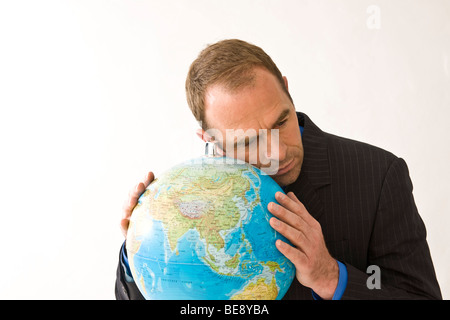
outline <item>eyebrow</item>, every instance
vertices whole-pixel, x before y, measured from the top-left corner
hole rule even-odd
[[[273,128],[280,122],[285,118],[286,118],[289,113],[290,113],[290,109],[284,109],[280,114],[277,119],[273,124],[271,127],[272,128]],[[245,141],[246,145],[247,143],[249,144],[255,140],[257,138],[259,138],[259,134],[253,137],[245,136]],[[234,147],[236,148],[238,145],[239,144],[243,142],[242,139],[241,139],[234,142]]]
[[[277,119],[272,126],[272,128],[274,127],[285,118],[286,118],[289,113],[290,113],[290,109],[284,109],[280,115]]]

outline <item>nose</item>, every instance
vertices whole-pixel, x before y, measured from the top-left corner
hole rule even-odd
[[[263,165],[268,165],[273,164],[273,162],[279,163],[283,163],[285,161],[287,153],[287,146],[280,137],[278,130],[274,129],[269,130],[268,136],[266,140],[266,149],[264,155],[266,159],[261,159]]]

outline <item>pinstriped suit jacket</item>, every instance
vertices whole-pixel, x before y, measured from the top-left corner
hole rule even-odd
[[[413,188],[405,161],[386,151],[367,144],[336,136],[323,132],[304,113],[297,113],[299,124],[305,126],[302,138],[304,149],[304,160],[300,175],[296,182],[286,188],[286,192],[293,191],[310,213],[321,225],[327,247],[332,256],[346,265],[348,272],[348,283],[342,299],[442,299],[427,243],[425,226],[417,211],[412,192]],[[304,287],[295,279],[284,299],[311,299],[311,290]],[[381,276],[381,289],[368,289],[366,269],[370,265],[379,265]]]
[[[301,173],[296,182],[286,188],[286,192],[293,191],[310,213],[320,223],[329,252],[333,257],[346,265],[348,273],[348,283],[342,299],[442,299],[427,243],[425,226],[418,213],[412,194],[412,185],[405,161],[386,151],[370,145],[336,136],[323,132],[303,113],[297,113],[299,124],[305,128],[302,137],[304,152],[304,158]],[[134,283],[125,281],[123,267],[119,261],[115,291],[117,299],[143,299]],[[284,299],[312,299],[311,289],[302,286],[295,278]],[[365,271],[370,264],[379,266],[381,273],[381,289],[368,289],[366,283],[368,276]]]

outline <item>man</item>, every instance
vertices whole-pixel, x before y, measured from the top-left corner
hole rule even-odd
[[[296,266],[296,277],[284,299],[442,299],[426,239],[425,227],[417,211],[412,194],[412,186],[406,163],[387,151],[359,142],[339,137],[323,132],[303,113],[297,113],[288,89],[288,83],[271,59],[261,48],[239,40],[225,40],[207,47],[191,65],[186,82],[187,103],[203,128],[199,134],[205,141],[215,138],[222,152],[227,155],[241,144],[246,145],[245,160],[249,161],[251,146],[261,138],[257,135],[243,137],[227,136],[226,129],[251,129],[255,132],[277,130],[279,143],[272,143],[268,138],[266,158],[279,163],[279,169],[272,177],[288,194],[275,194],[278,204],[271,202],[267,208],[275,217],[270,220],[271,226],[286,237],[292,245],[277,240],[276,247]],[[116,295],[118,299],[142,298],[127,267],[126,255],[122,246],[116,281]],[[130,192],[121,225],[125,235],[132,210],[140,195],[154,178],[152,172]],[[380,278],[375,288],[371,285],[366,272],[370,265],[379,271]],[[263,169],[268,164],[258,157],[255,166]],[[219,133],[213,137],[209,134],[211,127]]]

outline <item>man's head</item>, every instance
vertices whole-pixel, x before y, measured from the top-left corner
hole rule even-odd
[[[220,134],[214,136],[223,152],[228,156],[240,158],[262,169],[268,166],[267,159],[279,161],[279,172],[270,176],[281,185],[287,185],[295,181],[299,175],[303,159],[303,148],[294,105],[288,90],[287,80],[280,72],[272,60],[261,48],[240,40],[224,40],[209,46],[203,50],[191,66],[186,81],[186,91],[188,104],[197,120],[208,133],[213,129]],[[230,151],[236,150],[240,147],[245,147],[245,156],[238,156],[238,150],[230,154]],[[256,150],[263,151],[258,153],[257,159],[249,161]],[[230,130],[234,130],[234,135],[230,135]],[[202,134],[204,140],[209,139]],[[265,149],[260,149],[263,143]]]

